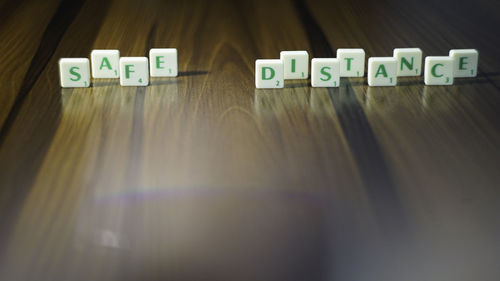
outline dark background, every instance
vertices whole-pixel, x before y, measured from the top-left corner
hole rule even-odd
[[[0,280],[319,280],[491,281],[499,279],[499,159],[500,61],[498,28],[500,22],[498,1],[136,1],[0,1],[0,226]],[[423,77],[400,77],[397,87],[368,87],[366,78],[341,78],[341,87],[333,89],[311,88],[308,80],[286,81],[284,90],[261,90],[254,87],[254,63],[257,58],[279,58],[280,50],[307,50],[311,57],[334,57],[337,48],[364,48],[368,56],[391,56],[395,47],[420,47],[426,55],[447,55],[451,48],[475,48],[480,52],[477,78],[456,79],[453,86],[424,86]],[[61,57],[89,57],[91,49],[119,49],[122,56],[145,56],[152,47],[178,47],[180,77],[153,79],[148,87],[120,87],[117,79],[94,79],[92,88],[60,89],[57,62]]]

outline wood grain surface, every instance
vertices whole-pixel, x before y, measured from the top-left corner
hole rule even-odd
[[[0,280],[220,280],[321,280],[498,281],[500,252],[500,69],[498,1],[379,1],[339,0],[170,1],[28,0],[24,1],[0,1],[0,225]],[[396,87],[368,87],[366,78],[341,78],[341,88],[311,88],[308,80],[290,80],[282,90],[254,89],[254,63],[257,58],[278,58],[280,50],[307,50],[311,57],[334,57],[337,48],[360,47],[370,56],[390,56],[396,47],[420,47],[425,55],[447,55],[451,48],[476,48],[480,52],[477,78],[456,79],[454,86],[424,86],[422,77],[401,77]],[[60,89],[57,62],[61,57],[89,57],[91,49],[119,49],[122,56],[145,56],[152,47],[176,47],[179,53],[179,78],[154,78],[148,87],[120,87],[117,79],[94,79],[92,88]]]

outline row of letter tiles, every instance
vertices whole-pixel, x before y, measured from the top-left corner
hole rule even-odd
[[[365,51],[362,49],[348,48],[350,49],[337,49],[337,57],[340,63],[339,68],[341,77],[360,77],[364,76],[365,62]],[[308,79],[309,57],[307,51],[282,51],[280,54],[280,58],[283,62],[284,66],[284,79]]]
[[[177,48],[152,48],[149,53],[149,60],[151,64],[148,63],[148,58],[144,57],[120,57],[119,50],[93,50],[90,55],[91,59],[91,72],[93,78],[120,78],[120,84],[123,86],[144,86],[149,84],[149,74],[153,77],[176,77],[178,73]],[[60,81],[62,87],[90,87],[90,64],[88,58],[63,58],[59,60]]]
[[[422,72],[422,63],[423,51],[418,48],[395,48],[392,57],[371,57],[368,61],[368,86],[396,86],[398,77],[407,76],[420,76]],[[311,69],[311,86],[316,87],[339,87],[339,77],[364,77],[364,67],[365,53],[363,49],[337,49],[337,58],[312,58]],[[474,49],[455,49],[449,51],[449,56],[436,57],[430,56],[425,59],[424,81],[426,85],[449,85],[453,84],[454,77],[473,77],[477,76],[478,58],[478,52]],[[256,60],[256,88],[283,88],[283,79],[305,79],[308,75],[308,51],[282,51],[279,56],[283,64],[283,77],[279,76],[281,69],[275,69],[273,65],[281,67],[276,60]],[[265,62],[273,62],[276,64],[260,64]],[[264,65],[265,69],[261,69]]]
[[[444,56],[440,57],[426,57],[425,62],[424,82],[428,85],[449,85],[453,83],[453,77],[477,77],[478,59],[478,51],[474,49],[451,49],[448,57]],[[394,50],[393,56],[397,59],[397,76],[421,76],[422,52],[419,48],[399,48]]]
[[[149,53],[149,60],[151,63],[149,66],[151,77],[176,77],[178,73],[177,49],[173,48],[152,48]],[[91,52],[92,74],[92,78],[120,78],[119,67],[119,63],[120,55],[119,50],[94,50]]]
[[[63,58],[59,60],[60,79],[61,87],[67,88],[84,87],[90,87],[90,66],[88,58]],[[144,57],[121,57],[119,60],[120,85],[125,86],[146,86],[149,82],[148,58]]]
[[[403,65],[396,55],[395,57],[371,57],[368,61],[368,86],[395,86],[397,82],[397,71],[403,69],[399,66]],[[440,57],[436,56],[430,56],[425,58],[425,66],[424,81],[426,85],[449,85],[453,84],[454,59],[452,57],[444,56]]]
[[[125,86],[143,86],[148,85],[150,72],[152,77],[176,77],[178,73],[177,62],[177,49],[173,48],[154,48],[149,51],[149,60],[151,64],[148,63],[148,58],[144,57],[120,57],[120,50],[93,50],[90,54],[90,58],[92,62],[92,78],[120,78],[120,85]],[[61,86],[65,88],[86,87],[90,86],[90,66],[88,58],[64,58],[59,60],[59,71],[61,82]]]

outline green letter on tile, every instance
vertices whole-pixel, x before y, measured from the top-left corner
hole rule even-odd
[[[406,65],[406,66],[409,70],[413,70],[414,61],[414,57],[411,57],[411,64],[406,58],[402,57],[401,58],[401,63],[400,70],[403,70],[403,66]]]
[[[380,64],[375,75],[375,79],[376,78],[380,75],[382,75],[386,78],[388,77],[385,66],[384,64]]]
[[[351,69],[351,61],[355,58],[345,58],[345,59],[347,62],[347,71],[350,71]]]
[[[291,72],[293,73],[295,72],[296,64],[296,59],[292,59],[291,62]]]
[[[436,71],[437,66],[443,66],[443,64],[437,63],[439,64],[435,64],[431,69],[431,72],[432,76],[437,77],[438,77],[438,78],[443,76],[442,74],[440,75],[437,74]]]
[[[109,70],[113,70],[112,69],[111,65],[107,57],[104,57],[102,60],[101,64],[99,68],[100,70],[104,69],[102,68],[105,67],[109,69]]]
[[[74,75],[76,77],[74,78],[70,78],[70,80],[75,81],[79,81],[81,79],[81,75],[77,72],[75,71],[80,69],[78,68],[80,67],[71,67],[70,70],[70,74]]]
[[[270,80],[274,78],[275,74],[275,72],[273,68],[269,67],[262,67],[262,80]],[[269,77],[266,77],[266,70],[269,70],[270,72],[270,73]]]
[[[130,73],[134,72],[136,72],[130,69],[133,65],[125,65],[125,78],[128,79],[130,78]]]
[[[159,69],[163,69],[165,68],[160,65],[164,63],[164,61],[160,59],[165,57],[163,56],[156,56],[156,68]]]
[[[459,70],[464,70],[468,69],[464,67],[464,66],[469,63],[465,62],[465,60],[469,57],[460,57],[459,60]]]
[[[329,70],[332,68],[327,66],[326,66],[321,68],[320,73],[328,77],[326,78],[320,78],[320,80],[325,81],[329,81],[331,78],[331,74],[325,70]]]

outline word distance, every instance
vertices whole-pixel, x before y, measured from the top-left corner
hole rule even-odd
[[[478,66],[478,51],[474,49],[454,49],[450,51],[448,56],[426,56],[423,64],[423,51],[419,48],[395,48],[392,57],[369,57],[367,65],[367,80],[369,86],[397,86],[397,77],[419,76],[424,75],[424,84],[429,85],[452,85],[455,78],[476,77]],[[340,87],[340,77],[364,77],[365,69],[365,50],[357,48],[345,48],[336,50],[337,58],[312,58],[311,63],[311,75],[310,79],[312,87]],[[256,88],[283,88],[285,79],[308,79],[309,67],[309,56],[307,51],[282,51],[279,59],[257,59],[255,65],[255,80]]]

